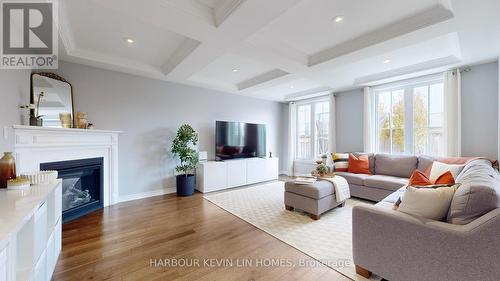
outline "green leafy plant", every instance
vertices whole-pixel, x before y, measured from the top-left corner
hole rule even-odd
[[[316,170],[317,173],[322,175],[323,174],[327,174],[329,170],[327,166],[328,165],[326,165],[322,163],[322,164],[317,165]]]
[[[186,176],[194,171],[198,162],[198,155],[196,151],[193,147],[197,145],[198,139],[198,134],[189,124],[185,124],[180,127],[174,140],[171,147],[171,151],[173,155],[179,157],[181,163],[176,168],[177,173],[182,173]]]

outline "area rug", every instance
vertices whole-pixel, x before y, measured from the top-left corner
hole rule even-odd
[[[363,202],[353,199],[348,199],[344,208],[337,208],[322,215],[320,220],[314,221],[307,214],[295,211],[291,212],[284,209],[284,182],[279,181],[246,188],[205,195],[204,198],[282,241],[346,276],[354,280],[368,280],[356,274],[352,256],[352,207]]]

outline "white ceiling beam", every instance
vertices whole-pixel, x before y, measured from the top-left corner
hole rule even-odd
[[[360,36],[356,38],[316,53],[310,56],[308,65],[313,66],[356,51],[387,41],[412,32],[453,18],[453,13],[440,5],[437,5],[426,10],[394,23],[392,23],[374,31]]]
[[[237,84],[237,87],[239,91],[246,89],[251,88],[257,85],[262,84],[271,80],[277,79],[285,76],[289,74],[288,72],[279,69],[275,69],[273,70],[272,70],[252,78],[241,82]]]
[[[362,86],[369,85],[392,78],[411,74],[416,73],[427,70],[432,69],[443,67],[456,64],[461,62],[461,60],[454,56],[449,56],[440,58],[428,61],[421,63],[390,70],[390,71],[383,72],[371,75],[360,77],[355,80],[354,85],[358,86]]]
[[[202,41],[203,43],[197,48],[174,69],[170,73],[166,73],[168,79],[179,81],[186,80],[222,55],[247,38],[261,29],[283,13],[295,5],[300,0],[275,0],[271,1],[263,0],[244,1],[230,16],[226,18],[222,25],[217,28],[217,32],[210,38]]]
[[[246,0],[219,0],[219,1],[216,6],[213,10],[213,14],[216,26],[220,26],[231,14],[234,11]]]

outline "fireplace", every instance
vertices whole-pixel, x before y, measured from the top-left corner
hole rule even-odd
[[[96,210],[102,209],[104,205],[103,194],[103,179],[104,173],[103,164],[104,158],[93,158],[91,159],[84,159],[68,161],[45,163],[40,164],[40,170],[57,170],[59,174],[59,178],[62,179],[62,215],[63,223],[73,220]]]

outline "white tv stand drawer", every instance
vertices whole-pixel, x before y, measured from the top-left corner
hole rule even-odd
[[[196,172],[197,176],[196,189],[201,192],[204,193],[215,191],[262,182],[274,180],[278,180],[279,168],[279,158],[249,158],[247,159],[238,159],[222,161],[212,161],[201,163],[197,166]]]

